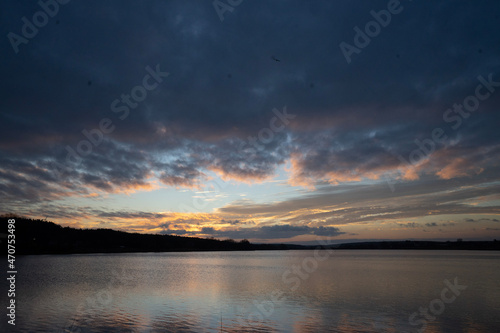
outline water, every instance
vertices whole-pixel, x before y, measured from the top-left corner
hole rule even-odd
[[[434,251],[374,251],[354,250],[328,252],[297,251],[217,252],[25,256],[17,259],[18,277],[16,290],[17,313],[15,330],[3,320],[1,328],[5,332],[85,332],[359,332],[415,332],[426,323],[426,332],[500,332],[500,252]],[[446,287],[445,279],[454,284],[456,277],[458,285],[467,285],[465,290],[444,293],[447,303],[441,301],[441,294]],[[433,305],[434,314],[416,315],[414,325],[408,321],[411,314]]]

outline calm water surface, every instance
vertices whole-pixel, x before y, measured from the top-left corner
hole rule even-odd
[[[425,325],[425,332],[500,332],[500,252],[434,251],[375,251],[353,250],[325,252],[302,251],[171,253],[29,256],[18,258],[17,317],[15,331],[2,320],[3,331],[24,332],[315,332],[415,332]],[[447,286],[445,279],[454,284],[456,279],[457,284],[467,286],[466,290],[443,291]],[[415,315],[411,324],[409,319],[412,314],[430,307],[429,313]],[[441,300],[442,294],[447,302]]]

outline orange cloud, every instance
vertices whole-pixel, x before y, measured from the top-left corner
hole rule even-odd
[[[225,181],[232,180],[243,183],[250,184],[261,183],[274,177],[274,175],[266,175],[258,173],[248,173],[240,172],[242,173],[232,172],[228,172],[219,167],[211,166],[207,169],[217,174],[221,179]]]
[[[477,174],[481,173],[484,169],[472,165],[469,161],[464,158],[458,158],[454,159],[447,165],[442,169],[435,174],[443,179],[448,179],[465,176],[469,176],[471,172]]]

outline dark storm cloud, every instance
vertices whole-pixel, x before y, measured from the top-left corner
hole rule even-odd
[[[286,224],[283,225],[267,226],[251,229],[242,229],[234,231],[228,231],[223,233],[225,236],[233,238],[251,238],[262,239],[291,238],[295,236],[304,235],[329,236],[333,237],[341,235],[345,233],[334,227],[319,227],[297,226]]]
[[[341,235],[345,233],[334,227],[319,227],[297,226],[285,224],[281,225],[267,226],[251,228],[244,228],[236,230],[217,230],[212,227],[202,227],[201,232],[197,231],[188,232],[183,230],[165,230],[161,233],[167,234],[190,235],[202,234],[222,238],[229,238],[242,239],[246,238],[255,239],[265,239],[290,238],[301,235],[307,235],[326,236],[333,237]]]
[[[221,222],[221,224],[239,225],[255,225],[255,222],[251,221],[247,221],[233,220],[226,220],[222,219]]]
[[[295,179],[315,184],[325,180],[336,182],[379,177],[400,167],[399,155],[406,159],[417,146],[413,141],[429,138],[435,127],[442,127],[448,139],[436,146],[428,162],[416,170],[420,178],[417,190],[435,180],[426,177],[449,179],[460,177],[461,181],[480,172],[498,180],[496,168],[500,157],[500,140],[498,134],[500,92],[495,92],[455,130],[443,120],[443,112],[474,92],[480,75],[499,81],[500,10],[498,1],[464,2],[401,2],[405,9],[347,65],[339,46],[342,41],[353,43],[355,25],[362,27],[371,19],[370,11],[386,8],[387,1],[286,2],[247,1],[220,21],[210,1],[150,1],[73,1],[59,8],[59,13],[15,54],[7,38],[3,37],[0,68],[4,78],[0,84],[0,194],[16,202],[38,202],[74,194],[88,194],[96,189],[111,192],[126,188],[146,187],[151,176],[170,186],[195,186],[205,179],[207,169],[237,180],[260,180],[272,175],[277,167],[293,157]],[[171,74],[122,120],[111,109],[112,102],[142,83],[147,67],[157,65]],[[268,126],[272,109],[287,105],[297,118],[258,151],[242,148],[249,138]],[[81,130],[97,128],[102,118],[109,118],[117,128],[78,163],[68,163],[66,145],[75,148],[84,137]],[[30,18],[39,8],[38,4],[7,1],[0,4],[0,31],[4,37],[11,31],[20,34],[23,16]],[[59,164],[69,168],[63,173],[54,172]],[[461,211],[457,205],[449,210]]]
[[[474,219],[469,218],[464,220],[467,222],[479,222],[483,221],[488,222],[500,222],[498,219],[487,219],[489,218]]]
[[[399,226],[407,228],[418,228],[419,226],[419,224],[412,222],[408,222],[410,223],[398,223]],[[428,225],[427,223],[426,225]]]

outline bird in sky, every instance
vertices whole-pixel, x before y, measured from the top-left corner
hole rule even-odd
[[[279,62],[281,61],[273,56],[271,57],[274,61]]]

